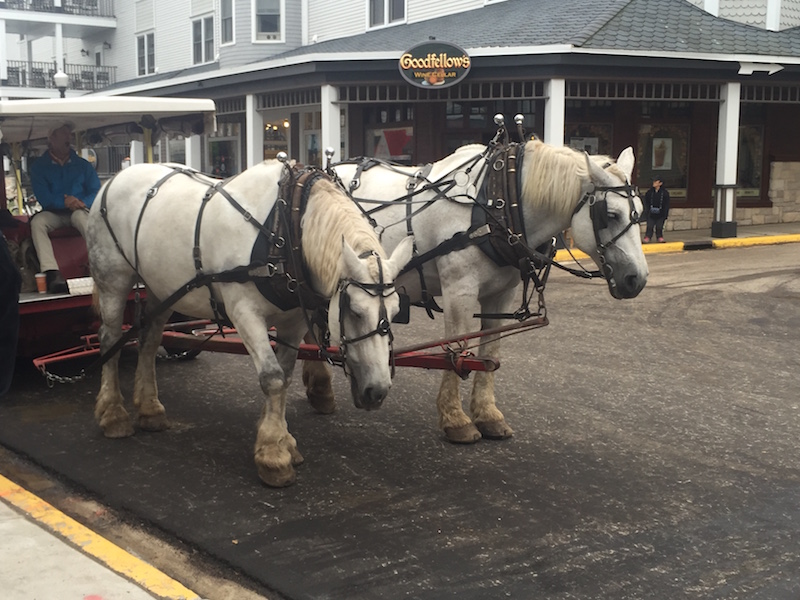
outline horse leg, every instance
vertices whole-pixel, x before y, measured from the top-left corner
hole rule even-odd
[[[284,345],[277,345],[275,352],[276,358],[283,371],[287,390],[291,382],[293,373],[297,360],[297,352],[294,348]],[[296,440],[292,434],[288,432],[287,427],[287,439],[288,449],[292,458],[292,466],[298,466],[304,462],[304,458],[298,449]]]
[[[470,411],[475,425],[483,437],[489,439],[507,439],[513,435],[513,430],[506,422],[502,413],[496,406],[494,392],[495,372],[475,372],[474,377],[470,403]],[[494,359],[499,358],[499,340],[494,340],[486,344],[481,355]]]
[[[226,305],[230,317],[255,365],[261,389],[265,395],[265,402],[258,425],[254,454],[255,462],[260,479],[267,485],[273,487],[283,487],[293,484],[296,478],[296,473],[293,465],[295,460],[301,461],[302,457],[297,452],[295,439],[289,433],[285,417],[286,397],[288,385],[285,368],[289,363],[290,353],[279,351],[285,366],[281,365],[271,347],[268,330],[263,315],[243,299]],[[296,346],[302,338],[302,328],[295,337],[281,337],[290,344]]]
[[[134,383],[134,404],[138,413],[137,421],[140,428],[146,431],[164,431],[170,426],[165,414],[165,408],[159,400],[156,378],[155,359],[156,353],[162,337],[163,328],[172,311],[165,311],[158,315],[147,315],[147,325],[140,341],[139,353]],[[151,303],[158,304],[156,300],[152,298]]]
[[[324,361],[303,361],[302,380],[305,387],[308,401],[316,411],[322,414],[332,414],[336,409],[334,393],[332,387],[332,373],[330,368]],[[318,342],[309,331],[304,337],[304,341],[310,345]]]
[[[130,417],[123,405],[124,399],[120,389],[118,367],[120,352],[118,351],[102,365],[101,384],[96,400],[94,415],[105,436],[111,438],[120,438],[133,435],[134,431]],[[128,292],[131,288],[130,283],[117,289],[108,288],[103,290],[99,285],[96,291],[102,323],[98,332],[101,354],[104,353],[118,341],[122,335],[122,323]]]
[[[481,439],[481,433],[463,409],[460,388],[461,379],[454,371],[445,370],[443,374],[436,402],[439,416],[439,426],[449,442],[464,444],[474,443]],[[444,296],[445,333],[448,338],[469,330],[468,324],[469,320],[468,315],[478,311],[472,310],[472,303],[464,297],[460,296],[453,299],[447,292]]]
[[[439,425],[449,442],[466,444],[477,442],[482,435],[463,410],[460,392],[460,377],[452,371],[444,371],[437,399],[437,407],[439,415]]]
[[[483,437],[489,439],[507,439],[513,435],[513,431],[506,422],[502,413],[496,406],[494,391],[495,373],[491,372],[476,372],[474,376],[470,404],[470,410],[473,421]],[[508,312],[508,308],[513,297],[516,293],[515,287],[481,301],[481,311],[488,314]],[[486,336],[482,345],[481,355],[493,359],[498,359],[500,354],[500,343],[499,336]],[[498,321],[483,319],[481,329],[488,329],[499,325]]]

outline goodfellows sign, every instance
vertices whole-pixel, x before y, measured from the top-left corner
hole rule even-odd
[[[431,86],[446,87],[451,86],[463,80],[471,69],[471,60],[469,56],[462,48],[450,43],[434,41],[429,41],[418,45],[403,53],[398,64],[400,72],[404,79],[413,85],[420,87],[427,87]]]

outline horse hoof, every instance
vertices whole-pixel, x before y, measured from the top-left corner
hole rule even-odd
[[[336,406],[335,398],[332,392],[331,393],[315,394],[308,392],[307,395],[308,400],[314,410],[321,414],[331,414],[335,412]]]
[[[513,436],[513,431],[503,419],[499,421],[487,422],[480,422],[476,423],[476,426],[480,432],[483,438],[494,440],[498,440],[507,439]]]
[[[301,464],[304,462],[304,458],[300,452],[299,452],[296,447],[288,449],[291,455],[292,465],[296,466]]]
[[[269,468],[262,466],[258,466],[258,473],[260,478],[267,486],[276,488],[285,487],[293,484],[296,479],[296,473],[293,466],[289,465],[281,468]]]
[[[446,437],[449,442],[459,444],[471,444],[481,440],[481,432],[471,423],[459,427],[445,427],[444,432]]]
[[[166,430],[171,426],[165,414],[158,414],[154,415],[140,415],[138,418],[138,425],[142,430],[152,432],[158,432]]]

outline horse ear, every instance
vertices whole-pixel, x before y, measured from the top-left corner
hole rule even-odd
[[[609,186],[613,185],[611,178],[600,165],[599,165],[590,157],[588,153],[584,153],[591,181],[596,185],[605,186]]]
[[[411,260],[413,253],[413,244],[414,240],[413,236],[406,236],[398,245],[392,253],[387,265],[388,278],[393,281],[405,265]]]
[[[617,159],[617,164],[625,174],[628,182],[630,183],[635,162],[634,153],[632,147],[628,147],[622,151]]]
[[[361,280],[366,280],[369,271],[349,244],[343,237],[342,240],[342,259],[344,267],[343,273],[354,279]]]

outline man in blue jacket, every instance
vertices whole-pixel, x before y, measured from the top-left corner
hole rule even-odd
[[[89,209],[101,185],[95,170],[89,162],[79,156],[71,147],[72,129],[68,123],[50,131],[48,138],[48,152],[36,160],[30,168],[30,176],[34,194],[43,210],[31,219],[31,233],[42,271],[47,274],[47,291],[51,293],[67,292],[67,285],[59,270],[48,233],[55,229],[70,225],[75,228],[85,237]]]

